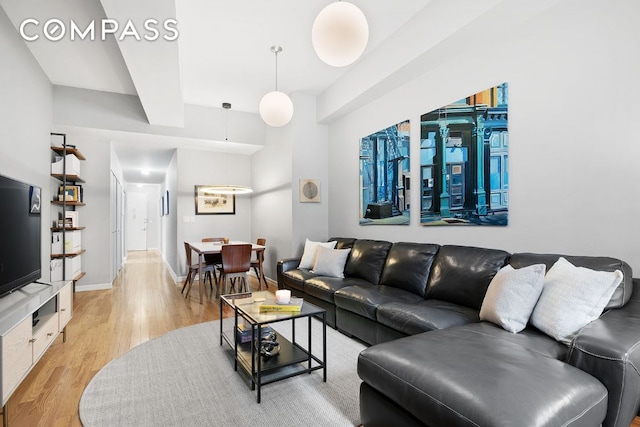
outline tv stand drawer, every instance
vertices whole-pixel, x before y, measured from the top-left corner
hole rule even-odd
[[[2,401],[5,402],[29,371],[32,365],[32,327],[31,318],[27,318],[17,325],[10,331],[1,338],[2,356],[2,370],[1,374],[2,380]]]
[[[41,320],[42,325],[38,325],[37,332],[34,330],[33,339],[33,362],[35,363],[58,335],[58,312],[52,314]]]

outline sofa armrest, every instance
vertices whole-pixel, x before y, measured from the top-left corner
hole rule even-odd
[[[590,374],[600,380],[608,390],[608,408],[607,415],[603,423],[603,427],[628,427],[633,420],[638,410],[640,390],[640,279],[633,279],[633,285],[634,291],[630,299],[624,307],[610,310],[581,330],[577,337],[573,340],[568,358],[569,363]]]
[[[282,282],[280,278],[283,272],[295,269],[299,266],[300,258],[288,258],[284,259],[278,260],[277,264],[277,268],[278,288],[280,289],[284,289]]]

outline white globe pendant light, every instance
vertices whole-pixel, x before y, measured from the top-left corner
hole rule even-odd
[[[276,56],[276,81],[275,90],[264,95],[259,104],[259,112],[261,117],[266,124],[273,127],[281,127],[289,123],[293,115],[293,104],[289,96],[282,92],[278,91],[277,86],[277,56],[283,49],[279,46],[272,46],[271,50]]]
[[[343,67],[355,62],[363,53],[367,45],[369,33],[368,24],[364,13],[353,3],[338,1],[327,6],[317,15],[312,28],[312,42],[314,49],[321,60],[334,67]]]

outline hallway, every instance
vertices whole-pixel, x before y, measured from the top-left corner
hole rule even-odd
[[[131,251],[121,273],[110,290],[74,293],[74,316],[67,327],[67,342],[63,343],[60,335],[9,400],[7,406],[11,427],[53,426],[81,426],[78,414],[78,404],[84,388],[101,368],[115,358],[144,342],[181,327],[219,319],[219,305],[217,300],[210,301],[208,290],[202,306],[198,301],[197,281],[188,300],[180,293],[183,283],[174,283],[158,252],[151,251]],[[257,289],[257,280],[249,275],[249,282],[252,289]],[[271,285],[269,290],[274,291],[275,287]]]

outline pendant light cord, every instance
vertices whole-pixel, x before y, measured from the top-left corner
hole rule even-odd
[[[271,46],[271,50],[275,55],[275,91],[278,91],[278,53],[282,52],[283,48],[281,46],[277,46],[273,45],[275,46]]]

